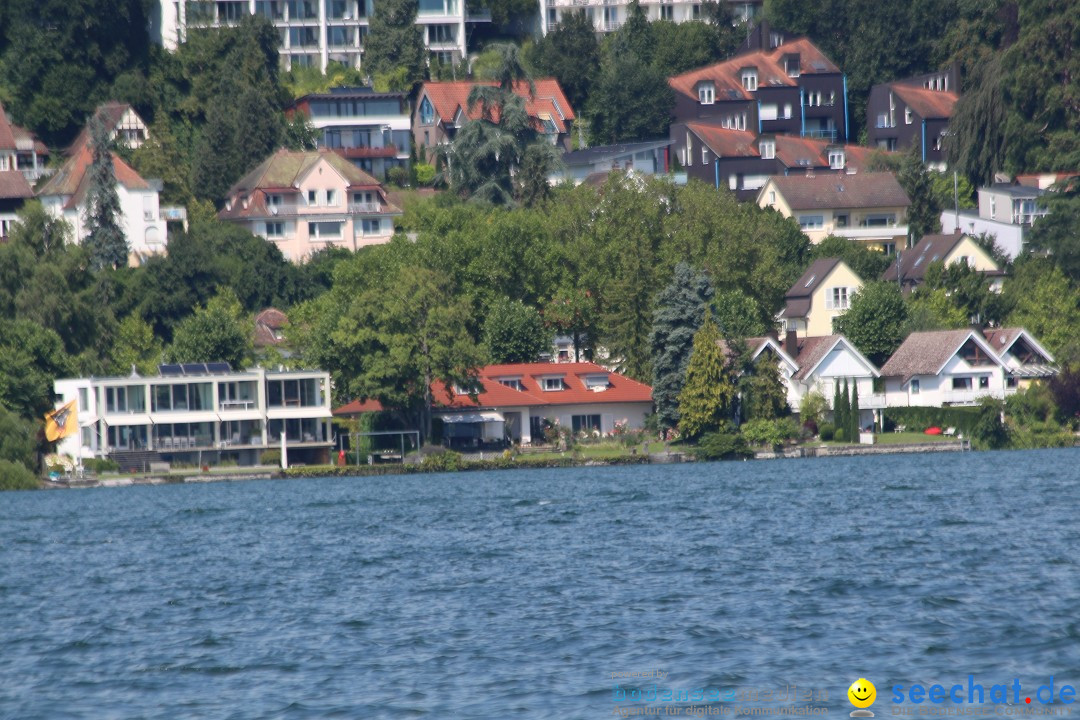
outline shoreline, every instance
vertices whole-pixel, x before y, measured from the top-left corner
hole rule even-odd
[[[560,456],[522,462],[513,459],[463,460],[457,468],[426,467],[419,463],[378,465],[310,466],[291,468],[287,470],[261,469],[223,473],[203,473],[135,476],[102,476],[94,478],[53,481],[41,480],[40,489],[80,489],[218,482],[234,482],[275,479],[282,480],[319,477],[368,477],[390,475],[577,467],[592,467],[699,462],[690,452],[668,452],[645,456],[630,456],[611,458],[577,459],[570,456]],[[750,460],[795,459],[973,451],[969,442],[959,440],[952,442],[942,442],[882,445],[802,446],[775,451],[757,451]]]

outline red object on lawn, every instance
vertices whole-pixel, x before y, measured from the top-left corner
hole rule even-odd
[[[934,426],[934,427],[927,428],[924,432],[924,434],[931,435],[941,435],[943,430],[939,427]]]

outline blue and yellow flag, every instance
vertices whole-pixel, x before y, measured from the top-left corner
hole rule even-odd
[[[73,435],[78,431],[77,414],[77,400],[72,400],[59,408],[45,415],[45,433],[48,441],[53,442]]]

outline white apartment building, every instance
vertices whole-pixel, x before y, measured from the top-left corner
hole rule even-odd
[[[290,461],[299,462],[326,461],[327,450],[333,443],[331,431],[330,379],[328,372],[256,369],[232,372],[227,363],[196,363],[160,366],[158,376],[144,377],[134,373],[126,377],[59,379],[54,384],[57,408],[75,400],[79,431],[58,442],[57,452],[76,459],[112,457],[123,465],[139,454],[138,463],[154,460],[193,464],[201,459],[232,459],[243,465],[257,464],[261,451],[280,448],[283,432]]]
[[[598,32],[611,32],[617,30],[627,21],[631,0],[540,0],[540,29],[545,35],[559,24],[565,16],[578,11],[584,11]],[[650,20],[666,20],[678,23],[704,19],[701,0],[640,0],[640,5]],[[733,10],[736,20],[744,22],[760,14],[764,0],[725,0]]]
[[[245,15],[260,15],[269,19],[279,31],[282,66],[287,70],[295,66],[314,66],[325,72],[329,61],[337,61],[352,67],[361,67],[366,39],[376,0],[160,0],[153,9],[151,37],[168,50],[174,50],[185,40],[188,28],[235,26]],[[443,62],[457,62],[466,55],[467,23],[490,22],[490,13],[469,13],[465,0],[420,0],[416,23],[423,28],[425,43],[433,55]]]

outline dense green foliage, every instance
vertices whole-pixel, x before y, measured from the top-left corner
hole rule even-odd
[[[701,327],[694,336],[693,347],[687,368],[684,384],[678,398],[680,419],[679,430],[686,437],[695,439],[706,433],[721,431],[732,419],[737,396],[736,378],[721,346],[721,337],[718,327],[709,314],[706,314]]]
[[[673,428],[679,424],[678,398],[683,385],[695,335],[700,326],[714,290],[707,276],[686,263],[679,263],[674,269],[673,277],[657,297],[650,337],[653,397],[656,412],[661,428]]]
[[[895,284],[880,282],[868,282],[853,296],[849,309],[833,320],[834,331],[844,335],[872,362],[879,366],[895,351],[905,337],[903,333],[907,310],[899,288]],[[838,429],[845,426],[838,423]]]
[[[769,352],[762,354],[743,376],[740,382],[743,416],[749,420],[774,420],[788,414],[787,390],[781,378],[779,366],[773,354]]]
[[[519,300],[501,298],[492,303],[488,310],[483,328],[483,340],[491,362],[496,363],[517,363],[537,361],[541,353],[550,352],[552,345],[552,332],[545,327],[543,318],[535,307],[526,305]]]
[[[372,74],[387,76],[397,74],[394,90],[408,90],[424,78],[424,68],[427,54],[424,46],[423,29],[415,24],[418,10],[418,4],[411,0],[383,0],[376,3],[365,42],[365,63]]]
[[[89,170],[86,197],[88,235],[83,243],[89,253],[91,266],[96,269],[120,267],[128,262],[128,244],[124,231],[120,225],[121,210],[108,134],[101,120],[95,117],[90,124],[92,142],[93,160]]]

